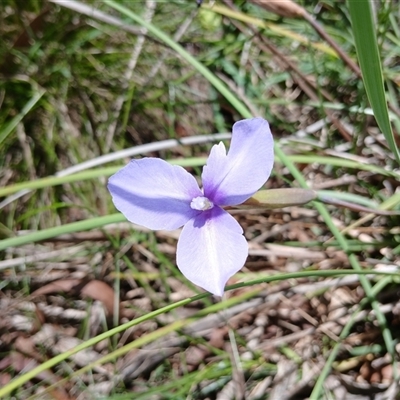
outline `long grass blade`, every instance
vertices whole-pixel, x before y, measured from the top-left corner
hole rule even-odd
[[[22,120],[29,111],[33,108],[43,95],[46,92],[42,91],[37,91],[32,97],[25,105],[21,111],[7,124],[0,130],[0,144],[11,134],[16,127]]]
[[[366,92],[378,125],[385,137],[389,146],[398,162],[400,163],[400,154],[396,144],[391,126],[384,87],[384,83],[382,69],[373,16],[370,1],[349,0],[348,2],[354,37],[357,54],[363,77]]]
[[[37,231],[23,235],[5,239],[0,241],[0,251],[12,247],[20,246],[29,243],[50,239],[59,235],[73,233],[93,229],[102,227],[106,225],[126,221],[126,218],[120,213],[117,213],[109,215],[94,218],[54,227]]]

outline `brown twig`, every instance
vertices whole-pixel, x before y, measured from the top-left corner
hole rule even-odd
[[[311,25],[321,38],[329,44],[348,67],[359,77],[361,77],[361,72],[358,66],[341,48],[327,32],[315,20],[303,7],[290,0],[286,0],[278,2],[272,2],[269,0],[250,0],[255,4],[269,11],[284,17],[293,18],[303,18]]]
[[[251,0],[253,3],[274,13],[284,17],[295,18],[302,18],[308,22],[321,38],[327,42],[331,46],[346,65],[356,74],[358,78],[362,78],[362,73],[358,65],[351,58],[335,41],[312,16],[304,8],[290,0],[285,0],[278,2],[273,2],[269,0]],[[400,119],[400,110],[393,105],[392,103],[388,102],[388,106],[392,112],[396,114]]]

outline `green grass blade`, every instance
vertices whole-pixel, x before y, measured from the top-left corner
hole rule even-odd
[[[310,399],[320,399],[324,391],[324,384],[332,367],[333,363],[338,355],[339,351],[342,347],[343,342],[350,333],[351,329],[356,321],[356,317],[361,310],[367,305],[369,300],[368,298],[364,298],[358,307],[344,327],[339,337],[341,339],[333,348],[329,356],[326,361],[324,366],[314,386],[313,390],[311,394]],[[392,278],[389,276],[378,281],[371,290],[372,294],[376,296],[389,284],[391,283]]]
[[[394,137],[389,117],[384,85],[380,56],[376,37],[375,26],[370,1],[366,0],[361,1],[357,0],[348,0],[349,8],[357,54],[363,77],[363,79],[367,95],[375,116],[378,125],[385,137],[391,150],[400,164],[400,155]]]
[[[37,231],[27,234],[5,239],[0,241],[0,251],[8,248],[49,239],[64,234],[74,233],[97,228],[110,224],[127,221],[121,212],[109,215],[94,218],[54,227]]]
[[[2,398],[16,389],[20,387],[25,383],[47,369],[52,367],[67,359],[69,357],[85,349],[111,337],[112,336],[140,323],[172,310],[178,307],[183,306],[192,302],[209,296],[208,292],[199,295],[179,301],[151,312],[144,315],[103,333],[87,340],[75,347],[54,357],[49,360],[43,362],[36,367],[16,378],[1,388],[0,389],[0,398]]]
[[[46,188],[58,185],[75,182],[80,182],[85,180],[98,178],[100,177],[109,176],[118,171],[118,169],[122,168],[122,164],[121,166],[107,167],[106,168],[94,169],[71,175],[63,176],[59,177],[55,176],[52,176],[44,178],[40,178],[35,180],[18,183],[10,185],[0,189],[0,197],[9,195],[17,192],[21,190],[30,190]]]
[[[21,111],[21,112],[17,114],[14,118],[0,130],[0,144],[5,140],[16,127],[22,120],[27,113],[33,108],[43,95],[46,92],[42,91],[37,91],[33,96],[25,105]]]

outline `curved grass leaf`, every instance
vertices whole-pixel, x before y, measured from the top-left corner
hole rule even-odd
[[[29,243],[45,240],[64,234],[74,233],[78,232],[102,227],[106,225],[121,222],[125,222],[126,218],[120,213],[116,213],[110,215],[102,216],[71,223],[46,229],[35,231],[34,232],[10,238],[4,239],[0,241],[0,251],[12,247],[20,246]]]
[[[348,0],[349,8],[357,54],[367,95],[375,116],[378,125],[385,137],[391,150],[395,156],[396,160],[400,163],[400,154],[396,144],[390,122],[384,86],[383,76],[379,51],[377,42],[374,22],[371,8],[370,1],[366,0],[361,1],[357,0]]]

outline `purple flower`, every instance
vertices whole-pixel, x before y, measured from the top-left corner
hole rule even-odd
[[[260,117],[236,122],[233,126],[231,145],[228,154],[222,142],[212,147],[207,163],[202,172],[203,189],[200,189],[194,177],[180,166],[173,166],[165,161],[155,158],[145,158],[138,160],[133,160],[109,179],[108,188],[112,195],[115,206],[129,221],[154,230],[172,230],[183,227],[177,246],[177,265],[186,278],[197,285],[216,295],[222,296],[225,285],[229,278],[242,268],[248,255],[248,246],[241,227],[235,219],[221,207],[239,205],[252,196],[268,180],[273,164],[273,141],[268,122]]]

